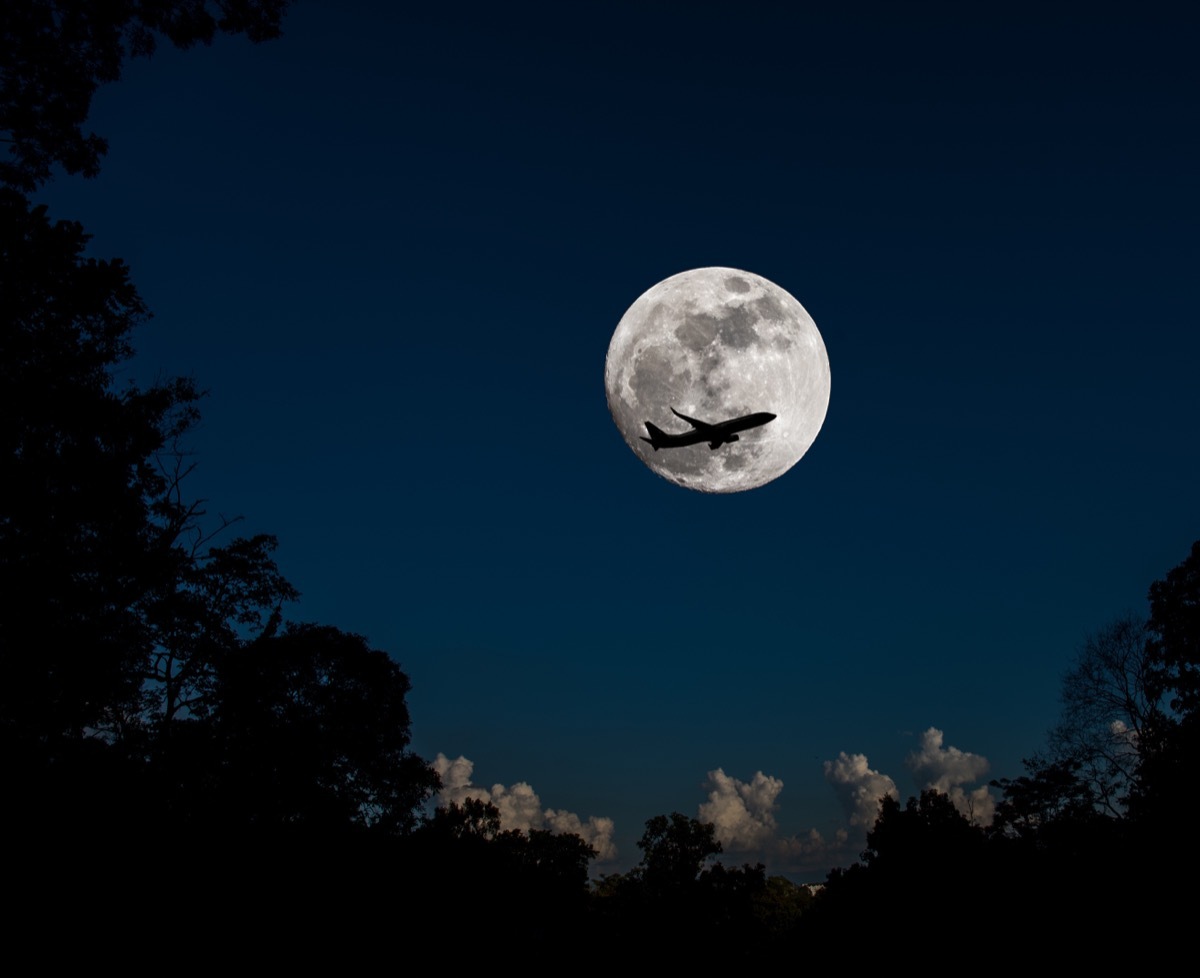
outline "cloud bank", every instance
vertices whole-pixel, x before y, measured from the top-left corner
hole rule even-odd
[[[775,871],[809,872],[845,859],[853,841],[857,843],[874,825],[883,796],[901,797],[894,779],[871,767],[866,754],[842,752],[833,760],[824,761],[824,775],[846,813],[848,823],[827,837],[814,828],[791,836],[780,831],[777,818],[784,781],[759,770],[746,782],[717,768],[708,772],[704,787],[708,797],[698,808],[698,820],[712,824],[726,854],[748,861],[763,861]],[[444,784],[435,801],[439,806],[474,798],[497,807],[502,828],[577,834],[597,850],[597,862],[611,862],[617,858],[612,818],[591,816],[585,820],[573,812],[542,807],[541,799],[529,783],[495,784],[488,788],[473,784],[474,763],[462,755],[452,760],[440,752],[432,764]],[[986,757],[944,745],[944,732],[932,726],[921,735],[919,747],[910,753],[905,763],[923,789],[933,789],[948,795],[959,810],[977,825],[991,824],[996,804],[986,785],[968,787],[985,778],[991,767]]]
[[[716,837],[726,852],[771,863],[776,868],[809,870],[844,848],[848,835],[840,829],[832,840],[827,840],[815,828],[802,835],[780,835],[776,819],[777,799],[783,788],[783,781],[759,771],[748,781],[740,781],[719,768],[709,772],[705,786],[708,790],[708,800],[700,805],[698,815],[700,821],[714,823]]]
[[[500,823],[503,830],[517,829],[527,832],[532,829],[546,830],[560,834],[575,833],[596,849],[598,862],[609,862],[616,858],[617,850],[613,841],[614,825],[612,818],[591,816],[585,821],[574,813],[565,810],[543,809],[538,795],[527,782],[518,782],[510,786],[495,784],[489,789],[471,783],[475,764],[463,756],[452,760],[439,752],[431,765],[442,779],[442,789],[434,799],[438,805],[461,804],[467,799],[472,798],[494,805],[500,813]]]
[[[848,825],[838,828],[831,839],[814,829],[798,835],[781,835],[776,815],[784,782],[759,770],[748,781],[742,781],[719,768],[708,772],[705,788],[708,799],[699,805],[698,820],[711,823],[726,853],[766,862],[775,870],[809,871],[846,856],[852,840],[859,841],[874,825],[885,795],[900,800],[900,792],[892,777],[871,767],[866,754],[840,752],[835,760],[824,761],[824,776],[845,809]],[[922,786],[947,794],[959,810],[976,824],[990,825],[996,804],[986,786],[965,787],[986,777],[990,765],[986,757],[945,746],[943,731],[931,727],[922,734],[919,749],[908,754],[907,765]]]

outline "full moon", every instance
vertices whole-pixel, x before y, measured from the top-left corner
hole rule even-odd
[[[616,327],[606,356],[605,381],[609,410],[626,443],[649,468],[667,480],[690,489],[712,493],[736,492],[761,486],[787,472],[810,448],[826,417],[830,391],[830,368],[824,342],[811,316],[791,294],[765,278],[748,272],[718,266],[681,272],[651,287],[632,304]],[[679,414],[711,426],[760,413],[774,414],[774,420],[740,430],[735,440],[711,449],[707,438],[679,447],[651,446],[647,421],[669,436],[697,431]]]

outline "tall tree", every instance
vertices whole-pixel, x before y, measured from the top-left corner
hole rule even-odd
[[[1197,759],[1200,755],[1200,541],[1194,542],[1187,558],[1149,588],[1151,611],[1147,627],[1151,637],[1147,647],[1149,685],[1152,695],[1163,697],[1169,708],[1156,714],[1145,731],[1138,784],[1131,800],[1131,813],[1147,824],[1147,830],[1161,837],[1189,838]],[[1194,847],[1184,846],[1193,865],[1197,860]]]
[[[174,817],[157,826],[220,824],[230,828],[374,829],[376,835],[405,833],[438,778],[409,748],[408,679],[393,661],[357,636],[318,626],[281,627],[281,605],[297,596],[274,562],[272,536],[215,541],[199,501],[189,500],[183,488],[190,466],[182,441],[198,416],[199,390],[184,378],[144,388],[118,381],[132,353],[131,334],[149,315],[121,262],[85,258],[87,237],[77,223],[49,221],[44,207],[31,207],[23,195],[37,188],[58,164],[71,173],[95,174],[105,143],[83,129],[96,86],[117,78],[126,57],[149,53],[160,36],[181,47],[209,42],[217,32],[244,33],[255,41],[278,35],[284,0],[116,0],[108,4],[15,0],[0,7],[0,139],[10,151],[0,167],[0,603],[0,742],[15,797],[38,800],[21,813],[11,804],[1,817],[18,830],[5,835],[79,836],[82,824],[140,834],[150,813],[164,805]],[[44,808],[60,821],[48,826]]]
[[[84,258],[87,237],[77,223],[50,223],[43,208],[31,208],[21,195],[44,183],[56,163],[70,173],[95,174],[106,144],[83,129],[97,85],[117,79],[127,57],[151,53],[160,36],[181,47],[210,42],[217,32],[242,33],[257,41],[278,35],[286,0],[117,0],[108,4],[13,0],[0,8],[0,140],[9,150],[0,164],[0,462],[0,676],[0,735],[49,745],[67,735],[77,739],[94,724],[138,716],[149,651],[169,629],[150,618],[155,588],[203,573],[204,555],[180,547],[182,536],[198,530],[199,504],[183,502],[180,467],[164,465],[195,418],[199,393],[189,380],[179,379],[144,389],[117,386],[116,374],[131,354],[131,332],[149,316],[122,263]],[[163,687],[170,702],[174,693],[169,677]]]
[[[1148,651],[1151,690],[1170,696],[1170,708],[1183,718],[1194,716],[1200,707],[1200,541],[1195,541],[1186,559],[1168,573],[1163,580],[1154,582],[1149,589],[1151,612],[1147,628],[1152,635]]]
[[[217,670],[215,696],[209,712],[217,752],[210,799],[199,804],[203,813],[210,800],[219,807],[213,815],[228,824],[273,829],[284,827],[326,831],[369,828],[397,835],[415,827],[419,808],[438,785],[437,774],[410,750],[410,718],[405,698],[411,687],[407,676],[386,653],[370,648],[364,638],[329,626],[301,625],[249,642],[238,654],[225,657]]]
[[[651,889],[669,890],[693,884],[710,858],[723,852],[722,845],[715,837],[715,826],[711,823],[704,823],[674,811],[670,816],[660,815],[647,820],[643,835],[636,844],[642,851],[641,869],[644,881]]]
[[[1160,713],[1161,696],[1152,690],[1146,623],[1135,615],[1127,614],[1088,636],[1072,668],[1064,676],[1062,688],[1062,713],[1058,724],[1049,732],[1049,760],[1033,759],[1034,768],[1044,765],[1046,777],[1040,780],[1043,786],[1059,781],[1067,771],[1083,782],[1097,806],[1111,816],[1123,815],[1126,798],[1136,784],[1143,734]]]
[[[172,551],[183,516],[166,494],[168,485],[156,457],[195,421],[198,392],[188,380],[178,380],[145,389],[116,386],[116,371],[131,354],[130,333],[148,315],[121,262],[83,258],[87,237],[77,223],[48,221],[44,207],[31,208],[19,194],[0,189],[0,423],[0,591],[4,605],[0,627],[0,730],[47,742],[66,736],[78,737],[111,707],[130,707],[138,695],[151,636],[140,606],[164,576],[172,578],[177,557]]]

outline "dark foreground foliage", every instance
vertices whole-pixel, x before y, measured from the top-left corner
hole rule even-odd
[[[69,173],[95,177],[108,144],[102,136],[84,131],[93,96],[101,84],[118,81],[127,58],[151,55],[162,38],[181,48],[210,43],[218,33],[244,35],[256,42],[278,37],[288,0],[108,0],[104,2],[54,2],[50,0],[7,0],[0,10],[0,46],[4,60],[0,83],[0,132],[8,150],[8,158],[0,161],[0,181],[28,194],[48,180],[55,165]]]

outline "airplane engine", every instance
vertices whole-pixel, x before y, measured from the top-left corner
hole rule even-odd
[[[727,437],[727,441],[731,442],[735,442],[739,440],[740,436],[737,434],[732,434]]]

